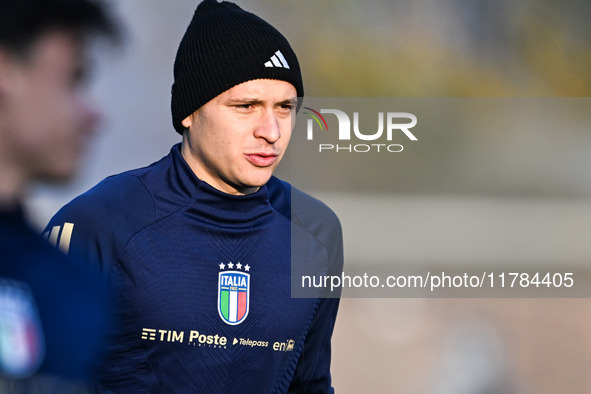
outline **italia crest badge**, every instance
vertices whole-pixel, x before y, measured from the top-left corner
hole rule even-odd
[[[0,278],[0,375],[16,378],[25,378],[36,372],[43,360],[45,347],[44,337],[35,301],[29,288],[25,283]]]
[[[224,322],[230,325],[237,325],[243,322],[248,315],[249,309],[250,283],[250,274],[246,272],[250,270],[249,264],[243,266],[241,263],[234,264],[230,262],[226,265],[222,263],[219,264],[220,270],[218,280],[218,311],[220,316]],[[228,270],[223,269],[228,268]]]

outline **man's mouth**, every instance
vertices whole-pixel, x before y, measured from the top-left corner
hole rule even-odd
[[[251,154],[246,154],[246,159],[254,165],[260,167],[266,167],[270,166],[276,162],[279,156],[278,154],[274,153],[253,153]]]

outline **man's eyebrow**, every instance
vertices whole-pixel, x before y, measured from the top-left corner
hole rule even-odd
[[[230,98],[228,101],[232,103],[249,104],[257,104],[263,102],[263,100],[256,98],[242,97],[244,98]],[[287,104],[296,105],[298,100],[294,97],[293,97],[286,99],[279,102],[278,103],[284,105],[282,104]]]
[[[259,103],[263,100],[261,100],[257,98],[252,98],[245,97],[241,98],[230,98],[229,101],[233,103],[249,103],[253,104],[255,103]]]
[[[286,104],[297,105],[298,99],[296,97],[293,97],[289,98],[280,102],[280,104]]]

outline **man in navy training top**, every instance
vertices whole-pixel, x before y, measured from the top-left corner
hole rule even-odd
[[[27,187],[34,181],[64,182],[73,175],[86,142],[97,124],[98,112],[87,103],[82,91],[85,66],[85,50],[89,39],[98,33],[113,37],[115,27],[99,2],[87,0],[0,0],[0,393],[35,393],[80,392],[91,388],[90,383],[94,368],[98,366],[109,326],[108,293],[101,277],[92,273],[80,262],[72,262],[65,255],[48,244],[26,220],[22,205]],[[67,235],[60,246],[67,247]]]
[[[206,0],[198,6],[176,54],[172,92],[172,122],[182,139],[165,158],[149,166],[110,177],[64,207],[52,220],[47,229],[72,228],[69,252],[103,271],[118,288],[121,330],[117,333],[108,370],[99,379],[98,389],[112,392],[279,393],[290,392],[321,393],[332,392],[330,369],[331,340],[339,298],[291,298],[292,257],[297,271],[339,274],[342,269],[342,238],[339,220],[327,206],[272,176],[287,148],[304,88],[297,58],[285,37],[263,20],[232,3]]]

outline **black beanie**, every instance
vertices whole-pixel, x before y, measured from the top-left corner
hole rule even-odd
[[[207,102],[236,85],[253,79],[275,79],[290,82],[296,89],[298,97],[304,97],[303,84],[297,57],[284,36],[268,23],[259,17],[242,9],[235,4],[227,1],[219,3],[215,0],[204,0],[197,8],[178,49],[174,66],[174,80],[171,103],[173,126],[181,135],[184,129],[181,122]]]

